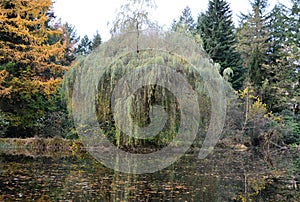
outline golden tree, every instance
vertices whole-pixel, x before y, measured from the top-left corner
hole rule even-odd
[[[61,26],[54,23],[51,8],[52,4],[51,0],[1,0],[0,5],[0,69],[2,76],[0,80],[0,84],[1,88],[6,90],[0,91],[2,97],[0,101],[0,106],[5,113],[12,126],[22,130],[23,129],[33,128],[38,118],[42,117],[45,111],[49,110],[50,102],[52,95],[56,93],[62,77],[65,68],[59,64],[66,46],[62,36],[63,32]]]

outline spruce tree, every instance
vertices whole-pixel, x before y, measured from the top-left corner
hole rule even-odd
[[[70,66],[75,59],[76,59],[76,55],[74,51],[75,50],[75,46],[78,42],[80,38],[81,37],[77,36],[76,30],[74,26],[70,25],[69,23],[65,23],[63,26],[63,41],[67,42],[66,43],[66,47],[64,51],[64,56],[61,60],[60,63],[64,66]]]
[[[81,55],[85,55],[83,56],[90,54],[92,50],[92,42],[86,34],[80,41],[80,42],[76,48],[75,51],[75,53]]]
[[[269,37],[269,32],[267,26],[267,15],[265,11],[267,4],[267,0],[255,0],[251,3],[252,7],[252,12],[246,15],[241,16],[243,17],[240,28],[238,30],[238,49],[242,56],[244,65],[247,69],[247,76],[249,77],[250,81],[255,87],[258,93],[261,91],[262,85],[266,78],[266,73],[264,67],[267,61],[267,53],[270,47],[270,43],[268,43]]]
[[[241,88],[244,78],[244,71],[242,65],[240,54],[236,50],[236,37],[234,25],[232,19],[232,12],[230,9],[229,3],[224,0],[209,0],[209,6],[207,12],[199,15],[198,20],[197,27],[197,31],[201,36],[203,40],[204,44],[204,48],[213,60],[221,65],[220,73],[223,74],[223,70],[230,68],[233,72],[233,76],[230,80],[235,89]]]
[[[92,41],[92,43],[91,50],[95,50],[100,44],[101,46],[102,40],[102,39],[98,31],[97,31],[95,36],[94,34],[94,37]]]
[[[172,30],[175,31],[182,31],[182,29],[191,33],[194,33],[195,31],[195,22],[191,13],[190,7],[186,6],[188,7],[185,7],[180,16],[178,21],[174,20],[172,24]]]
[[[268,52],[269,58],[268,56],[269,63],[276,63],[276,60],[280,59],[283,55],[281,53],[283,46],[288,44],[289,38],[289,29],[290,23],[288,17],[288,8],[282,4],[278,4],[273,8],[269,15],[268,25],[269,33],[269,42],[271,42]]]
[[[299,26],[297,29],[297,24],[298,20],[297,15],[300,15],[295,13],[297,4],[293,5],[291,9],[281,4],[277,4],[270,14],[268,28],[269,28],[270,36],[269,40],[271,44],[268,54],[268,63],[264,66],[266,73],[266,84],[264,88],[264,102],[268,104],[269,107],[272,111],[279,112],[286,109],[292,109],[296,112],[295,106],[299,105],[300,100],[299,99],[299,62],[298,64],[300,54],[299,42]]]
[[[269,31],[269,37],[268,41],[270,44],[269,48],[267,52],[267,59],[266,63],[263,67],[265,72],[265,81],[263,87],[263,100],[267,105],[270,110],[277,112],[282,110],[286,102],[284,93],[279,93],[287,91],[284,86],[287,84],[284,78],[286,79],[287,72],[286,65],[282,64],[284,63],[283,58],[287,56],[284,51],[283,51],[287,44],[288,38],[288,27],[289,25],[287,13],[287,8],[281,4],[279,4],[274,7],[270,13],[268,18],[269,18],[267,26]]]

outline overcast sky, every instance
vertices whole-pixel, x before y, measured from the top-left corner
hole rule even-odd
[[[96,32],[98,30],[103,40],[108,40],[110,37],[109,31],[110,27],[106,24],[115,19],[115,15],[120,6],[126,2],[126,0],[110,0],[106,1],[100,0],[55,0],[54,7],[54,11],[57,17],[61,18],[62,22],[67,22],[75,26],[78,35],[83,36],[86,34],[91,38]],[[199,13],[207,10],[208,0],[156,0],[157,8],[152,14],[152,18],[158,21],[159,25],[164,25],[168,28],[173,20],[178,18],[186,6],[190,6],[194,19],[196,19]],[[237,23],[237,16],[240,12],[247,13],[251,8],[248,0],[228,0],[231,6],[235,23]],[[270,7],[273,7],[278,0],[269,0]],[[280,0],[281,3],[287,4],[288,0]]]

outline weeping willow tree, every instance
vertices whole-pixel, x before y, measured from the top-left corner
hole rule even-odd
[[[199,37],[189,36],[183,32],[165,32],[148,19],[149,12],[144,7],[154,7],[152,1],[134,0],[123,6],[115,21],[111,30],[112,36],[111,40],[103,44],[85,58],[80,58],[65,78],[66,94],[72,99],[71,108],[78,129],[87,139],[86,144],[95,146],[95,142],[104,137],[110,140],[115,146],[133,151],[137,148],[139,152],[150,153],[144,148],[158,149],[171,143],[182,146],[189,145],[194,140],[195,136],[184,136],[179,138],[177,134],[186,130],[195,135],[206,132],[208,136],[202,145],[207,146],[216,140],[216,135],[218,135],[224,124],[225,110],[222,106],[226,105],[225,93],[223,89],[223,80],[219,73],[217,68],[206,55],[199,43]]]

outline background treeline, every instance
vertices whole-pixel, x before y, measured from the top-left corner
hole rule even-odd
[[[203,47],[209,55],[215,62],[220,64],[220,72],[226,80],[230,82],[236,93],[239,98],[237,102],[234,106],[234,110],[228,112],[227,134],[231,133],[235,134],[238,140],[244,139],[243,135],[248,138],[250,143],[256,145],[267,144],[271,143],[276,145],[283,142],[291,144],[299,144],[300,138],[300,119],[299,114],[300,92],[300,18],[300,1],[295,0],[290,2],[290,6],[277,3],[274,8],[268,8],[268,0],[255,0],[251,1],[252,10],[248,13],[244,14],[240,14],[238,27],[234,26],[230,4],[224,0],[210,0],[207,11],[199,14],[197,20],[193,19],[189,6],[185,8],[178,20],[173,20],[172,29],[177,31],[183,29],[195,35],[200,35],[203,42]]]
[[[189,7],[185,8],[179,17],[173,21],[171,27],[173,31],[183,31],[198,39],[198,43],[218,65],[220,73],[231,85],[235,89],[237,98],[234,102],[234,106],[228,113],[227,127],[224,132],[238,141],[248,142],[254,145],[279,145],[284,143],[293,144],[300,144],[300,116],[299,112],[300,92],[300,0],[291,0],[290,7],[279,3],[273,8],[269,9],[267,0],[251,0],[252,9],[249,13],[241,14],[238,27],[234,26],[230,4],[225,0],[210,0],[207,11],[199,14],[197,19],[193,18]],[[67,138],[77,138],[71,117],[67,111],[67,103],[62,99],[65,95],[62,86],[64,76],[78,57],[87,55],[103,42],[98,32],[90,40],[86,35],[81,39],[77,36],[75,28],[68,24],[61,24],[53,12],[51,0],[38,0],[34,1],[22,0],[1,0],[0,6],[0,136],[5,137],[28,137],[37,136],[50,137],[58,135]]]

